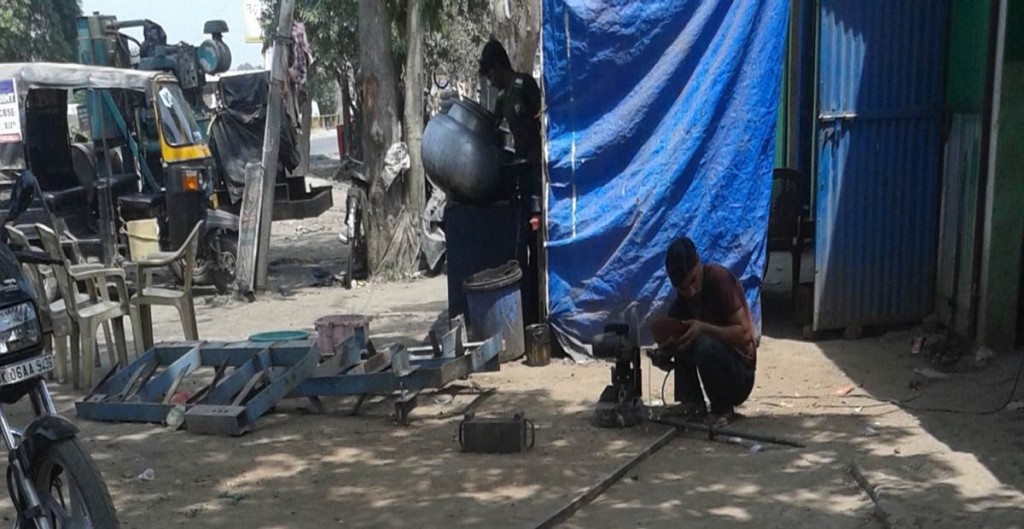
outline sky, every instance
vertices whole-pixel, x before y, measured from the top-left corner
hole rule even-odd
[[[244,63],[262,66],[261,44],[248,44],[244,43],[243,18],[243,0],[82,0],[82,10],[86,15],[97,11],[104,15],[113,15],[119,20],[148,19],[161,25],[167,34],[169,44],[184,41],[196,46],[210,37],[202,33],[204,22],[208,20],[219,19],[227,23],[229,32],[223,37],[232,54],[232,70]],[[126,30],[127,33],[141,40],[141,28]]]

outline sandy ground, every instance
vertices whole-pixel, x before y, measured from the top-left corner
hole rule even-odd
[[[545,369],[507,363],[500,372],[476,375],[446,393],[422,395],[411,426],[395,426],[389,401],[373,400],[355,418],[347,415],[352,400],[326,398],[327,415],[312,415],[304,402],[287,402],[259,421],[255,431],[240,438],[202,436],[151,425],[95,423],[74,418],[71,388],[52,385],[62,410],[82,429],[81,436],[105,477],[125,527],[311,528],[328,527],[533,527],[651,443],[665,430],[655,426],[616,431],[590,426],[590,407],[608,380],[608,367],[600,363],[573,365],[557,359]],[[798,328],[784,324],[786,301],[767,291],[765,332],[755,390],[741,411],[749,417],[735,428],[803,440],[808,447],[796,449],[708,440],[696,434],[682,434],[565,523],[565,527],[1024,527],[1024,410],[982,415],[905,411],[876,399],[914,399],[911,406],[984,410],[1002,403],[1011,389],[1020,355],[999,355],[982,363],[964,362],[965,370],[930,382],[913,371],[928,361],[910,354],[910,341],[923,331],[909,328],[852,341],[833,339],[812,343],[797,340]],[[371,314],[374,342],[421,343],[432,326],[446,324],[445,277],[401,283],[361,285],[350,291],[337,287],[312,287],[314,266],[339,272],[344,250],[335,236],[341,213],[333,210],[319,219],[275,224],[270,293],[249,304],[203,294],[196,302],[203,339],[242,339],[257,331],[312,328],[317,316],[346,313]],[[506,415],[521,409],[537,424],[537,448],[523,455],[490,456],[461,454],[457,440],[459,411],[476,401],[480,415]],[[181,338],[174,313],[157,311],[156,335],[164,340]],[[854,462],[876,487],[883,517],[879,519],[875,503],[849,475]],[[662,374],[644,365],[645,398],[660,399]],[[156,475],[151,482],[135,478],[150,467]],[[480,389],[497,389],[496,394],[479,401]],[[7,504],[0,515],[11,516]]]

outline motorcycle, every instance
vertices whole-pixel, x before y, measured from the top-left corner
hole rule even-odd
[[[0,229],[0,338],[0,434],[8,451],[7,484],[11,500],[17,513],[14,527],[21,529],[119,528],[116,510],[100,472],[77,438],[78,428],[58,414],[43,376],[56,368],[53,355],[44,350],[42,329],[33,288],[22,268],[22,264],[55,266],[61,263],[31,249],[12,250],[8,243],[5,226],[28,208],[36,195],[38,186],[31,171],[24,171],[19,176],[11,192],[9,209]],[[34,417],[24,431],[13,428],[4,406],[12,405],[27,397],[31,400]]]

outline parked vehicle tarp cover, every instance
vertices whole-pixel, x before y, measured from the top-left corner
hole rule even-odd
[[[1,63],[0,68],[0,79],[15,79],[19,92],[23,94],[32,88],[83,89],[116,89],[138,91],[146,91],[155,79],[165,73],[105,67],[59,63]]]
[[[267,72],[258,72],[250,74],[225,76],[218,81],[221,100],[221,107],[211,125],[210,134],[210,144],[213,154],[221,168],[232,203],[241,199],[245,184],[245,166],[249,163],[260,163],[262,159],[264,134],[269,86]],[[295,126],[287,112],[282,107],[281,138],[279,149],[279,171],[292,171],[299,165],[300,157]]]
[[[664,272],[664,252],[674,238],[687,234],[694,240],[705,261],[721,263],[739,276],[760,329],[760,290],[771,188],[776,118],[789,4],[786,0],[653,0],[632,3],[613,0],[544,0],[543,43],[550,187],[547,216],[550,321],[563,346],[575,356],[587,354],[586,346],[609,318],[619,318],[630,302],[637,301],[641,320],[666,309],[672,288]]]
[[[58,63],[0,63],[0,80],[12,80],[22,107],[29,90],[36,89],[70,90],[75,89],[109,89],[139,91],[146,91],[154,80],[163,74],[159,72],[143,72],[114,68]],[[0,142],[0,170],[17,170],[25,167],[24,146],[23,142]],[[63,116],[66,110],[60,110]]]

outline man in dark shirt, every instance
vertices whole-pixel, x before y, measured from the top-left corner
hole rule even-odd
[[[675,240],[667,251],[665,263],[667,274],[677,294],[668,311],[668,318],[682,321],[686,328],[684,333],[673,336],[658,345],[673,358],[672,363],[657,366],[666,369],[675,369],[675,395],[687,414],[702,415],[707,413],[703,392],[707,394],[710,404],[713,424],[724,425],[735,417],[734,407],[745,401],[753,388],[756,365],[756,351],[752,318],[740,283],[729,270],[718,264],[703,264],[693,242],[688,237]]]
[[[522,225],[523,235],[529,248],[523,285],[524,320],[526,324],[536,323],[539,319],[539,266],[538,259],[540,244],[537,231],[540,227],[541,197],[542,144],[540,115],[542,102],[540,89],[537,83],[530,74],[515,72],[506,51],[498,41],[492,39],[485,44],[479,60],[479,74],[487,79],[488,83],[500,91],[495,110],[498,125],[504,120],[512,134],[517,158],[525,160],[527,164],[517,183],[519,197],[527,221]]]
[[[498,41],[490,40],[483,48],[479,62],[479,73],[486,78],[491,85],[500,91],[496,107],[497,118],[507,123],[514,140],[517,157],[524,159],[539,168],[541,161],[541,124],[540,120],[541,94],[538,84],[530,74],[515,72],[506,51]]]

